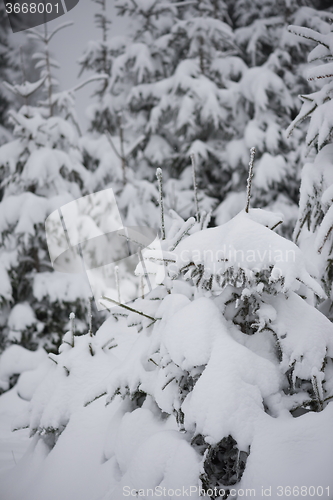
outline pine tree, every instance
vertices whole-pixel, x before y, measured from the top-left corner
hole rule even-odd
[[[33,396],[29,412],[16,422],[17,426],[30,426],[31,433],[44,443],[46,454],[57,448],[59,435],[71,433],[68,423],[78,415],[77,424],[95,421],[108,422],[108,437],[102,453],[112,475],[110,492],[103,491],[105,498],[119,498],[125,485],[137,491],[161,485],[169,488],[199,486],[207,493],[215,488],[224,490],[224,498],[230,497],[230,489],[238,485],[246,469],[252,443],[260,427],[275,422],[277,432],[287,424],[286,414],[296,416],[308,411],[321,412],[332,397],[333,326],[324,316],[300,296],[307,287],[322,297],[323,291],[307,271],[304,257],[296,245],[276,234],[272,229],[280,220],[276,214],[249,208],[224,225],[202,230],[194,218],[184,221],[177,216],[164,242],[164,259],[155,269],[166,266],[168,275],[160,286],[131,305],[131,311],[122,306],[117,308],[96,335],[73,336],[73,329],[66,335],[57,355],[50,355],[54,361],[48,375]],[[153,250],[145,254],[147,266],[156,257]],[[88,412],[96,416],[87,420],[81,415]],[[87,427],[82,428],[83,434],[91,434]],[[77,390],[79,380],[82,390]],[[144,272],[139,265],[137,272]]]
[[[75,118],[73,94],[65,92],[56,92],[57,83],[52,70],[58,66],[49,53],[49,42],[58,31],[68,25],[64,24],[49,33],[46,24],[43,32],[31,29],[30,36],[39,41],[41,47],[35,58],[37,65],[41,70],[41,79],[32,83],[26,81],[22,84],[6,84],[7,89],[24,103],[19,111],[11,110],[9,114],[14,128],[14,139],[0,148],[0,161],[3,178],[3,197],[0,204],[1,258],[1,302],[3,313],[1,323],[1,350],[10,342],[17,342],[31,350],[41,344],[50,350],[57,348],[68,320],[68,313],[73,309],[81,320],[80,329],[84,328],[87,295],[84,284],[74,274],[62,277],[52,271],[47,249],[44,224],[48,215],[66,202],[79,197],[84,192],[88,174],[82,163],[82,156],[79,143],[78,125]],[[31,106],[29,99],[38,88],[43,90],[43,101],[39,107]]]
[[[188,156],[196,154],[198,184],[201,189],[201,203],[210,210],[215,203],[209,196],[223,201],[216,213],[218,223],[224,222],[237,213],[244,204],[245,196],[244,188],[247,172],[247,151],[254,144],[257,150],[257,164],[254,193],[256,205],[282,212],[286,223],[280,228],[289,238],[296,218],[303,131],[298,132],[290,142],[285,139],[284,131],[297,109],[297,94],[308,90],[306,82],[300,75],[297,67],[304,62],[304,46],[289,36],[286,27],[291,22],[315,23],[317,18],[313,9],[283,2],[277,6],[269,1],[252,6],[240,2],[237,10],[227,3],[207,1],[197,4],[160,2],[148,4],[119,1],[117,5],[119,14],[135,21],[129,37],[112,37],[107,41],[110,77],[108,87],[104,88],[98,106],[91,116],[101,116],[109,110],[109,132],[119,140],[118,159],[148,180],[153,180],[155,168],[164,167],[166,202],[169,208],[175,209],[175,201],[182,198],[183,194],[174,194],[178,189],[187,192],[191,189],[191,170]],[[83,62],[101,71],[101,57],[98,50],[89,52]],[[126,149],[126,141],[132,153],[125,160],[120,148]],[[290,52],[297,56],[291,63]],[[99,124],[96,130],[103,132]],[[113,181],[117,177],[114,169]]]
[[[98,190],[106,186],[111,187],[117,194],[125,225],[147,225],[156,229],[159,227],[156,208],[158,203],[158,194],[155,175],[155,170],[168,159],[171,149],[165,140],[156,134],[152,135],[146,133],[144,123],[140,117],[141,112],[132,111],[125,102],[133,84],[143,78],[146,63],[145,57],[148,53],[142,40],[137,42],[125,37],[110,37],[107,30],[108,20],[102,3],[102,13],[97,15],[96,21],[101,30],[101,41],[89,42],[86,52],[80,60],[82,71],[92,70],[96,75],[101,74],[106,70],[108,85],[100,88],[95,97],[96,103],[89,107],[90,130],[81,141],[85,155],[85,164],[93,172],[91,189]],[[164,190],[166,197],[166,220],[168,225],[170,221],[168,214],[170,208],[185,216],[190,213],[194,203],[190,158],[189,154],[185,160],[189,167],[181,179],[170,179],[165,168]],[[199,193],[202,210],[207,212],[211,209],[213,201]],[[134,71],[131,53],[138,57]],[[168,8],[162,7],[163,12],[168,12]],[[127,67],[124,73],[120,65]],[[124,76],[118,77],[118,70]],[[146,159],[149,155],[149,165]]]
[[[255,205],[283,213],[285,223],[278,229],[290,239],[297,217],[298,193],[301,167],[304,157],[304,127],[297,131],[291,140],[287,140],[284,131],[297,112],[298,106],[298,95],[308,91],[309,87],[300,70],[304,64],[306,47],[301,39],[297,40],[287,32],[288,24],[295,23],[310,27],[320,21],[320,16],[313,8],[307,7],[311,2],[291,2],[266,0],[262,2],[250,2],[246,0],[235,2],[228,2],[228,10],[232,25],[235,30],[235,39],[242,52],[242,57],[248,68],[240,82],[240,96],[238,104],[239,116],[237,132],[227,146],[226,163],[233,176],[229,188],[230,192],[217,211],[217,219],[219,223],[226,221],[244,205],[245,195],[243,188],[246,176],[246,150],[252,146],[256,146],[256,170],[253,193]]]

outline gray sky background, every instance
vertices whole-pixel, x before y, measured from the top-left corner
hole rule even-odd
[[[101,39],[101,34],[94,22],[94,14],[99,11],[99,6],[91,0],[80,0],[79,4],[72,10],[63,16],[55,20],[47,23],[51,29],[64,22],[69,21],[73,21],[74,25],[63,30],[53,38],[51,45],[51,49],[55,58],[59,63],[62,68],[54,74],[59,79],[61,91],[73,87],[78,81],[79,66],[76,62],[82,55],[88,41]],[[83,130],[85,130],[87,125],[87,120],[85,117],[85,111],[94,88],[94,84],[89,84],[76,93],[76,104],[78,116]],[[110,27],[109,36],[123,34],[126,29],[126,23],[124,19],[116,16],[116,11],[114,7],[114,0],[107,0],[107,14],[112,23]],[[12,34],[12,41],[17,45],[25,44],[25,37],[24,32]],[[88,75],[88,73],[79,79],[84,80]]]

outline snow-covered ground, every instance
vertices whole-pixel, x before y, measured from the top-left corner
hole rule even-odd
[[[29,429],[25,429],[14,432],[12,432],[12,423],[18,416],[22,412],[26,411],[28,403],[18,396],[15,387],[0,397],[0,473],[15,466],[26,451],[30,443],[29,436]]]

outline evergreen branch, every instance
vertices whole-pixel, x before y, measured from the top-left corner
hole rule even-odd
[[[32,38],[37,39],[43,42],[45,42],[45,38],[44,37],[38,30],[33,29],[29,29],[27,30],[26,30],[28,38]]]
[[[20,97],[27,99],[42,87],[47,77],[46,74],[43,78],[33,84],[31,88],[31,91],[26,93],[22,92],[22,89],[24,92],[24,85],[12,85],[5,81],[1,83],[11,92],[15,95],[20,95]],[[29,83],[31,82],[26,82]]]
[[[106,80],[109,78],[108,75],[104,74],[100,74],[91,77],[84,81],[80,83],[76,86],[72,88],[69,92],[76,92],[76,91],[81,89],[82,88],[86,85],[92,82],[100,80]]]
[[[282,224],[283,221],[278,221],[274,226],[269,229],[273,230],[281,224]]]
[[[49,353],[49,357],[48,355],[49,359],[50,359],[57,365],[58,365],[58,361],[56,359],[55,360],[53,356],[55,355],[51,353]]]
[[[171,257],[168,258],[164,257],[163,257],[145,256],[145,260],[147,260],[153,262],[158,262],[167,264],[168,263],[176,263],[176,259]]]
[[[188,233],[194,225],[195,225],[196,221],[194,217],[190,217],[184,224],[182,228],[177,232],[173,239],[173,242],[170,247],[169,250],[171,252],[175,249],[182,240]]]
[[[313,375],[311,379],[312,384],[313,388],[319,411],[321,411],[323,408],[322,399],[321,401],[319,386],[318,381],[316,375]]]
[[[93,297],[89,297],[88,302],[88,322],[89,328],[88,332],[91,337],[93,337],[92,324],[92,305]]]
[[[324,246],[328,239],[332,231],[333,227],[332,225],[327,232],[323,240],[321,245],[318,250],[318,252],[320,255],[322,251]]]
[[[309,40],[313,41],[322,45],[328,49],[330,48],[328,44],[324,42],[324,39],[325,35],[323,35],[309,28],[290,25],[287,30],[291,33]]]
[[[85,403],[84,402],[84,407],[86,407],[98,399],[108,394],[107,393],[106,391],[104,392],[90,400]]]
[[[150,250],[155,250],[147,245],[145,248],[144,245],[142,242],[136,240],[132,237],[127,234],[125,234],[121,233],[122,229],[121,228],[118,232],[118,236],[126,238],[127,241],[132,241],[130,242],[137,244],[139,247],[143,248]],[[124,230],[126,230],[125,228]]]
[[[56,33],[57,33],[61,30],[67,27],[74,25],[74,22],[70,21],[65,23],[64,23],[56,28],[55,29],[48,37],[47,40],[47,42],[51,42],[50,41]]]
[[[128,158],[141,143],[145,140],[146,136],[142,134],[138,139],[136,139],[126,152],[125,157],[126,158]]]
[[[139,311],[119,302],[112,299],[108,297],[104,296],[102,296],[102,299],[109,301],[131,312],[133,312],[147,318],[153,320],[151,321],[156,322],[156,321],[161,318],[155,318],[146,314],[141,311]]]
[[[163,390],[174,380],[175,380],[176,377],[174,376],[162,386],[162,390]]]

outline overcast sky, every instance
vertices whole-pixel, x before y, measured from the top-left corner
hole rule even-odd
[[[61,64],[61,70],[57,71],[56,75],[60,83],[62,90],[73,87],[78,81],[79,66],[76,62],[82,55],[88,41],[101,38],[100,32],[96,27],[94,23],[94,14],[99,11],[99,6],[95,4],[92,0],[80,0],[79,4],[72,10],[60,18],[48,23],[50,29],[67,21],[74,21],[74,26],[65,29],[55,36],[51,43],[51,49],[55,58]],[[93,92],[94,86],[91,84],[76,92],[77,110],[82,129],[86,129],[87,121],[85,118],[85,110],[89,101],[89,97]],[[107,0],[107,9],[108,17],[112,20],[112,24],[110,28],[109,36],[122,33],[127,26],[123,19],[116,16],[116,12],[114,8],[114,0]],[[12,38],[15,44],[19,45],[26,42],[24,32],[12,34]]]

